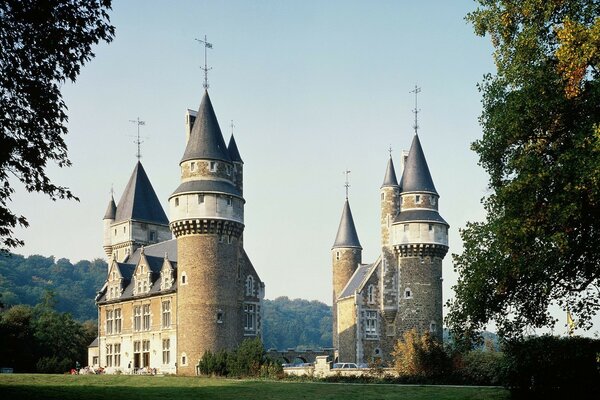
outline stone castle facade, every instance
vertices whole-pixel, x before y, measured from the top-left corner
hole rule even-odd
[[[438,213],[439,195],[436,190],[417,134],[415,134],[408,154],[403,156],[401,181],[398,183],[393,162],[390,156],[380,193],[381,251],[376,261],[370,264],[362,264],[362,248],[359,241],[348,199],[346,198],[338,231],[332,250],[333,282],[333,344],[340,362],[370,363],[376,360],[391,361],[391,355],[395,342],[408,330],[415,329],[421,333],[428,331],[441,342],[443,333],[442,296],[442,261],[448,250],[448,224]]]
[[[181,173],[179,185],[169,198],[169,215],[167,219],[143,166],[138,162],[118,204],[111,199],[104,218],[104,249],[110,261],[106,283],[97,296],[99,336],[90,347],[90,365],[105,367],[108,373],[119,371],[125,372],[152,368],[162,373],[195,374],[197,363],[206,350],[234,349],[245,338],[262,337],[262,305],[265,287],[244,250],[243,241],[244,221],[243,162],[233,136],[226,146],[209,95],[205,90],[198,112],[188,110],[186,117],[186,147],[180,163]]]

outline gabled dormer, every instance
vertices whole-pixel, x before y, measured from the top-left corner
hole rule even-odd
[[[160,291],[170,290],[173,285],[175,280],[173,264],[171,262],[168,258],[168,254],[165,252],[165,257],[163,263],[160,274]]]
[[[146,294],[149,292],[152,286],[152,273],[147,257],[145,256],[143,246],[141,249],[140,259],[134,271],[133,278],[132,278],[134,283],[133,290],[133,294],[134,296]]]
[[[109,268],[109,271],[107,281],[106,296],[106,300],[112,300],[120,298],[123,292],[124,288],[124,278],[121,270],[117,261],[113,259]]]

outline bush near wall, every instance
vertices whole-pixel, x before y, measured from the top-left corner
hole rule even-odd
[[[519,340],[508,341],[504,346],[504,350],[506,358],[506,384],[517,398],[547,398],[559,394],[571,399],[592,398],[600,398],[600,380],[600,340],[596,339],[578,337],[566,338],[546,335]]]

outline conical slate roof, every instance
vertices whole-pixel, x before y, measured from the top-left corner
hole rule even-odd
[[[415,134],[411,146],[404,168],[402,178],[400,184],[402,193],[409,192],[428,192],[438,194],[436,190],[424,155],[418,135]]]
[[[387,166],[382,187],[391,186],[398,186],[398,183],[393,162],[391,157],[390,156]]]
[[[236,162],[243,163],[235,140],[233,135],[232,133],[228,146],[228,151],[231,161]]]
[[[110,200],[106,211],[103,219],[110,219],[114,220],[116,215],[116,210],[117,208],[114,199],[114,198],[111,194],[111,198]]]
[[[231,161],[228,150],[225,144],[215,113],[207,91],[205,91],[184,153],[181,162],[194,159],[203,159]]]
[[[360,244],[349,204],[348,199],[346,199],[336,238],[334,244],[332,248],[357,248],[362,249]]]
[[[167,225],[169,222],[145,171],[141,163],[138,161],[121,198],[117,206],[115,222],[124,221],[130,219]]]

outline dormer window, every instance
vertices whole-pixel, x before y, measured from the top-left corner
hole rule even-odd
[[[210,161],[209,164],[210,172],[216,172],[217,170],[217,162],[215,161]]]

